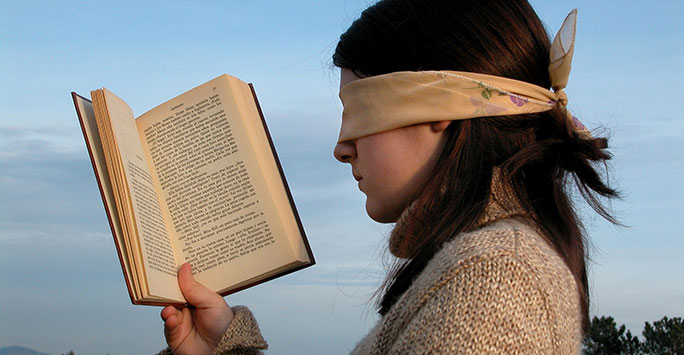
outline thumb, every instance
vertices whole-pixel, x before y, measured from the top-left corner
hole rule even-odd
[[[216,303],[215,296],[221,297],[220,296],[195,280],[192,274],[190,263],[184,263],[179,270],[178,275],[178,280],[181,291],[186,300],[192,305],[198,308],[210,307]]]

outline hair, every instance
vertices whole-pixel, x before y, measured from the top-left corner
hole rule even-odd
[[[435,169],[434,178],[429,181],[413,204],[411,217],[403,223],[419,242],[419,249],[407,260],[397,260],[381,290],[378,313],[385,314],[444,244],[463,232],[473,229],[485,212],[492,188],[491,183],[495,168],[501,171],[501,177],[514,191],[519,203],[527,209],[547,240],[562,258],[576,280],[585,330],[588,320],[589,298],[586,265],[585,234],[571,199],[573,184],[587,203],[602,216],[613,223],[617,223],[601,203],[601,197],[618,198],[618,192],[607,185],[596,167],[606,168],[611,155],[607,151],[607,138],[582,139],[567,120],[565,109],[557,106],[553,110],[534,114],[480,118],[450,122],[448,131],[449,136]],[[546,88],[551,87],[548,71],[550,43],[548,35],[535,12],[525,0],[490,1],[447,0],[383,0],[366,9],[341,37],[332,59],[336,66],[353,70],[358,76],[365,77],[398,71],[451,70],[482,73],[525,81]]]

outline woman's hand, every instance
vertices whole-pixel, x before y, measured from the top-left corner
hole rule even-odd
[[[233,312],[222,297],[194,280],[189,263],[184,263],[178,273],[179,286],[185,298],[191,306],[183,307],[166,306],[161,312],[161,316],[165,323],[164,328],[166,340],[174,354],[210,354],[216,348],[233,317]]]

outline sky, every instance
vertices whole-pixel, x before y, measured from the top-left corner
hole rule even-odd
[[[392,226],[377,224],[365,215],[363,195],[358,191],[349,167],[333,160],[332,152],[340,124],[341,106],[338,99],[339,71],[332,67],[330,57],[339,36],[371,1],[363,0],[235,1],[73,1],[65,2],[0,0],[0,346],[23,345],[52,355],[74,350],[76,354],[150,354],[165,347],[159,307],[131,306],[70,94],[71,90],[87,96],[90,90],[105,86],[126,100],[137,116],[160,103],[225,72],[254,84],[318,265],[225,298],[232,305],[247,304],[254,313],[273,354],[347,354],[377,319],[372,299],[385,274],[387,236]],[[610,164],[610,181],[623,192],[623,199],[611,205],[624,227],[612,226],[581,207],[592,243],[590,271],[592,315],[610,315],[639,335],[645,321],[684,315],[684,241],[679,224],[684,218],[684,117],[680,108],[684,57],[684,1],[532,1],[548,31],[554,34],[571,8],[579,8],[575,55],[568,88],[569,108],[589,127],[609,135],[614,158]]]

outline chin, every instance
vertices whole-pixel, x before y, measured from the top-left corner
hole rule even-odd
[[[369,217],[375,221],[381,223],[392,223],[396,222],[400,214],[394,211],[386,209],[380,208],[378,206],[374,206],[368,203],[368,200],[366,203],[366,210]]]

